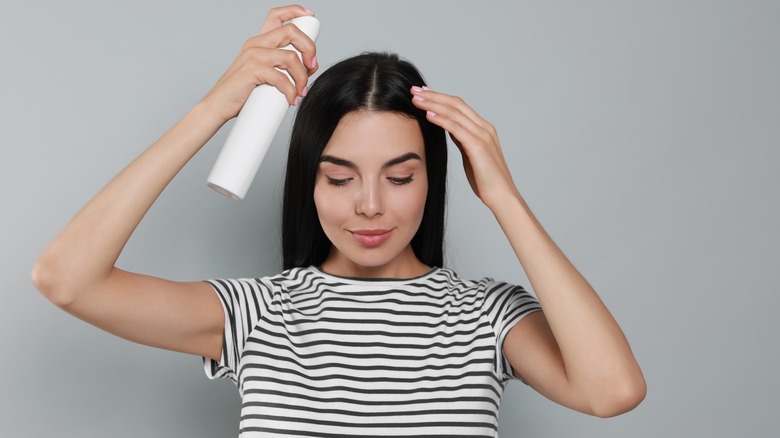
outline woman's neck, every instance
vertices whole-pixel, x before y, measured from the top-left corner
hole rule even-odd
[[[432,269],[420,261],[409,246],[393,260],[386,264],[378,266],[364,266],[346,257],[345,255],[332,247],[327,259],[317,268],[323,272],[337,276],[363,278],[391,278],[404,279],[417,277],[425,274]]]

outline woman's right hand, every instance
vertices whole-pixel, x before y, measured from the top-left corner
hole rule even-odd
[[[296,105],[298,96],[305,96],[308,78],[317,70],[315,43],[295,25],[283,25],[283,22],[300,16],[314,16],[312,12],[298,4],[271,9],[259,33],[247,40],[227,70],[201,101],[224,122],[236,117],[251,93],[258,84],[271,84],[283,93],[291,105]],[[291,43],[302,54],[303,64],[294,51],[279,49]],[[280,71],[276,67],[286,70],[294,80],[294,84]]]

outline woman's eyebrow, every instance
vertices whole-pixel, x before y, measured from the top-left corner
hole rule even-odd
[[[384,164],[383,164],[382,168],[383,170],[400,163],[413,159],[417,160],[422,161],[421,157],[418,154],[410,152],[410,153],[405,154],[398,157],[390,160]]]
[[[382,169],[386,169],[390,167],[412,159],[416,159],[422,161],[419,155],[415,153],[411,152],[392,159],[388,161],[382,165]],[[320,162],[329,162],[338,165],[348,167],[353,169],[357,169],[359,167],[356,164],[350,161],[330,155],[324,155],[320,157]]]
[[[320,163],[325,162],[329,162],[341,166],[343,166],[355,169],[358,168],[356,164],[350,161],[339,158],[329,155],[322,155],[319,161]]]

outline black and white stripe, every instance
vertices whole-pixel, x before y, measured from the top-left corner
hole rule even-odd
[[[500,399],[509,380],[515,378],[500,346],[513,325],[527,314],[542,309],[536,299],[521,287],[487,278],[477,281],[462,280],[450,269],[434,268],[423,276],[411,279],[359,279],[329,275],[314,267],[294,268],[272,277],[208,280],[221,299],[225,314],[224,346],[220,363],[204,358],[204,367],[208,378],[228,378],[237,383],[242,397],[240,437],[381,437],[442,436],[496,437]]]

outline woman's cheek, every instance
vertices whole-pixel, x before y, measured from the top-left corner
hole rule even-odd
[[[407,191],[402,189],[397,188],[392,191],[393,199],[393,204],[396,205],[398,210],[403,212],[405,216],[414,215],[422,215],[427,197],[427,185],[420,185],[412,190]]]
[[[327,215],[329,216],[343,214],[345,210],[348,210],[348,205],[352,197],[349,193],[349,189],[345,187],[339,187],[325,183],[321,186],[319,185],[315,187],[314,196],[315,205],[320,215]]]
[[[321,216],[328,213],[330,209],[330,203],[327,194],[327,190],[323,190],[320,186],[316,186],[314,192],[314,200],[317,211]]]
[[[426,202],[428,190],[427,175],[424,174],[419,176],[421,180],[417,187],[417,190],[415,191],[417,204],[418,208],[423,209]]]

